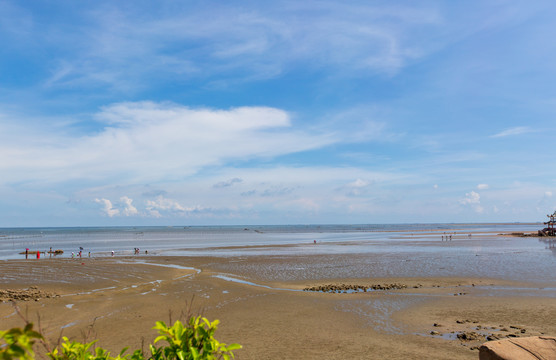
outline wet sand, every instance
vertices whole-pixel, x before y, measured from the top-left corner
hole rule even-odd
[[[536,284],[497,279],[462,277],[405,276],[401,277],[385,276],[378,278],[359,272],[350,278],[329,276],[345,264],[349,264],[354,255],[308,255],[304,256],[184,257],[155,256],[73,259],[15,260],[0,261],[0,289],[29,290],[36,295],[17,302],[23,313],[36,324],[39,316],[43,331],[53,343],[61,334],[80,341],[88,333],[89,339],[98,338],[100,345],[116,353],[124,347],[140,348],[143,338],[147,344],[157,335],[151,328],[157,320],[176,320],[193,300],[193,309],[212,320],[222,321],[216,336],[220,341],[241,343],[245,348],[236,352],[237,359],[359,359],[378,358],[401,359],[477,359],[478,353],[475,347],[486,340],[486,336],[496,337],[538,335],[556,335],[556,286],[546,283]],[[347,289],[348,285],[373,286],[393,283],[404,284],[405,288],[342,293],[303,291],[303,288],[334,284]],[[6,296],[0,304],[0,323],[2,328],[23,325]]]

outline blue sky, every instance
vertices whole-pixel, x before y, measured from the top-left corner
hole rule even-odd
[[[488,222],[541,221],[556,209],[555,122],[556,108],[556,4],[552,1],[223,1],[45,2],[0,0],[0,226],[174,225],[241,224]]]

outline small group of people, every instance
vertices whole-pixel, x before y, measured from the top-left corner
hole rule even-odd
[[[444,234],[446,235],[442,235],[442,241],[452,241],[452,234],[446,234],[446,231]],[[472,235],[470,232],[468,235],[467,235],[469,239],[471,239]]]
[[[29,255],[34,255],[36,254],[37,259],[40,259],[40,251],[32,251],[31,252],[29,248],[25,248],[25,258],[28,259]],[[77,253],[72,251],[71,253],[71,257],[72,259],[78,257],[78,258],[82,258],[83,254],[83,247],[78,248],[80,249]],[[52,254],[58,254],[58,251],[63,254],[63,251],[59,250],[53,251],[51,246],[49,251],[48,252],[52,257]],[[140,249],[138,248],[134,248],[134,252],[135,256],[140,254]],[[115,251],[111,250],[111,256],[115,256]],[[91,252],[88,252],[88,256],[90,259],[91,255]],[[149,254],[147,250],[145,250],[145,254]],[[46,253],[46,250],[45,252],[42,253]]]
[[[452,241],[452,234],[448,234],[450,235],[442,235],[442,241]]]
[[[83,254],[83,249],[84,248],[80,247],[80,251],[77,253],[77,257],[82,258]],[[72,252],[71,258],[75,258],[75,252]],[[91,252],[88,252],[88,256],[90,259],[91,255]]]
[[[140,249],[138,248],[134,248],[134,251],[135,255],[139,255],[140,251]],[[145,250],[145,254],[148,254],[148,250]]]

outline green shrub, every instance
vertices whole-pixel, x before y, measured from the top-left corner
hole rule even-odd
[[[51,360],[208,360],[221,359],[228,360],[234,357],[233,350],[240,349],[242,345],[236,344],[227,345],[215,339],[214,334],[217,329],[218,319],[212,322],[201,316],[191,316],[186,326],[178,320],[170,328],[163,322],[157,322],[155,328],[159,335],[149,347],[151,355],[147,357],[140,350],[136,350],[132,353],[125,355],[126,347],[114,358],[107,350],[97,347],[93,352],[93,345],[97,342],[84,343],[70,341],[67,337],[63,337],[63,342],[47,354]],[[16,328],[5,331],[0,331],[0,360],[35,360],[33,346],[36,340],[44,342],[43,336],[32,329],[34,325],[28,324],[24,329]],[[159,347],[155,345],[164,340],[167,344]]]
[[[14,359],[31,360],[35,358],[33,350],[33,346],[35,342],[35,339],[42,339],[42,335],[32,329],[33,325],[31,324],[27,324],[24,329],[14,328],[4,331],[0,331],[0,360],[10,360]]]

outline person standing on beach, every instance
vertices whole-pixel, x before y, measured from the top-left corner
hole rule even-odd
[[[26,248],[25,254],[26,258],[27,260],[28,258],[28,256],[29,248]]]

